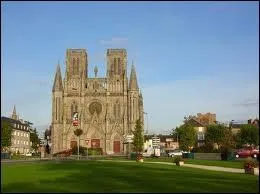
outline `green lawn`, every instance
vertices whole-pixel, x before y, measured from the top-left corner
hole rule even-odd
[[[2,192],[259,192],[259,188],[258,176],[249,175],[224,172],[209,171],[205,170],[186,167],[164,165],[160,164],[139,163],[135,162],[127,163],[118,163],[108,161],[104,162],[100,161],[67,161],[60,162],[51,161],[49,162],[6,164],[1,164],[2,169],[1,173],[2,177],[1,187]]]
[[[242,169],[243,167],[243,160],[225,161],[206,160],[186,159],[185,159],[185,163],[188,164],[206,165],[207,166],[218,166],[222,167],[235,168]],[[150,161],[157,162],[155,161],[162,162],[173,162],[173,158],[169,157],[165,157],[167,158],[144,158],[144,161]]]

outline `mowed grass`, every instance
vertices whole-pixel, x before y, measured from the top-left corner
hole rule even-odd
[[[132,162],[128,163],[112,161],[69,161],[57,162],[53,161],[49,162],[5,164],[1,164],[2,172],[1,192],[6,192],[259,192],[258,176],[223,172],[210,171],[185,167],[170,165],[142,163]]]
[[[205,160],[188,159],[184,159],[184,163],[189,164],[203,165],[210,166],[215,166],[231,168],[243,169],[243,165],[244,161],[242,160],[225,161]],[[173,162],[173,158],[169,157],[166,157],[162,158],[144,158],[144,161],[148,161],[157,162],[155,161],[162,162]]]

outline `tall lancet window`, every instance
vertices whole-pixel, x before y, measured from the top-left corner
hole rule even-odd
[[[117,74],[118,71],[117,66],[117,58],[114,58],[114,74]]]
[[[72,73],[74,76],[75,72],[75,67],[76,61],[75,63],[75,58],[73,58],[72,67]]]
[[[77,74],[79,74],[79,58],[77,58],[76,73]]]
[[[120,113],[121,115],[120,108],[120,104],[118,100],[114,105],[114,115],[116,119],[120,118]]]
[[[71,120],[72,118],[74,113],[77,112],[78,112],[78,107],[76,103],[77,102],[73,102],[71,105]]]
[[[121,60],[122,59],[118,58],[118,74],[121,74],[122,68],[121,64]]]

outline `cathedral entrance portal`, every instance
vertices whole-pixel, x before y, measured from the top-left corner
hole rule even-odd
[[[100,139],[91,139],[91,148],[100,148]]]
[[[114,151],[113,149],[114,153],[120,153],[120,141],[114,141]]]

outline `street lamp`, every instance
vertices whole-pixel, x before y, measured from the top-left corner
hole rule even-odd
[[[143,111],[144,115],[145,114],[147,118],[147,131],[146,132],[148,136],[148,113],[147,113]]]
[[[87,149],[87,160],[88,158],[88,146],[89,140],[84,140],[86,141]]]

